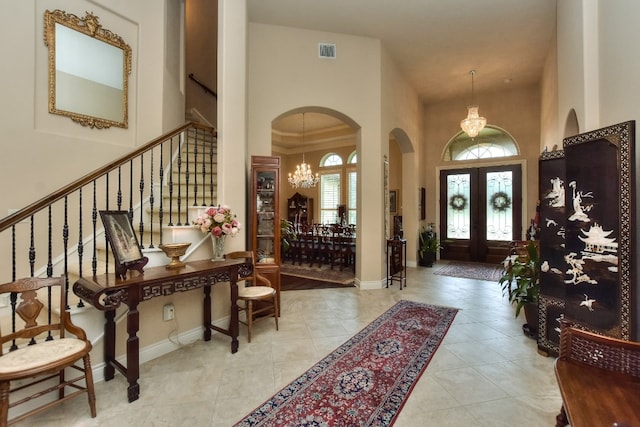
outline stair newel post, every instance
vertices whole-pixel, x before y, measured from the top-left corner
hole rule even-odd
[[[178,226],[182,226],[181,219],[181,212],[182,214],[181,205],[182,202],[181,197],[181,190],[182,186],[180,182],[182,175],[181,171],[182,169],[182,158],[181,151],[182,153],[183,135],[182,131],[179,135],[178,144],[179,145],[178,150],[177,157],[178,175],[177,173],[178,179],[178,185],[177,206]]]
[[[144,249],[145,247],[143,239],[144,233],[144,224],[143,215],[144,211],[143,207],[144,193],[145,184],[144,175],[144,152],[140,156],[140,169],[139,192],[140,207],[139,212],[139,240],[141,249]]]

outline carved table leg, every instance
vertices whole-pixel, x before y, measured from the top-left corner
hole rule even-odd
[[[560,415],[559,413],[556,417],[556,427],[563,427],[569,424],[568,418],[567,418],[564,406],[564,404],[561,408]]]
[[[111,362],[115,361],[115,335],[116,327],[114,319],[115,319],[115,310],[107,310],[105,313],[105,326],[104,359],[105,363],[104,372],[105,381],[108,381],[114,378],[115,370],[114,366]]]
[[[138,302],[136,301],[130,301],[129,310],[127,317],[127,330],[128,334],[127,345],[127,363],[126,374],[129,385],[128,390],[128,398],[129,402],[136,401],[139,397],[139,386],[138,382],[139,376],[139,338],[136,336],[139,329],[139,312],[137,308]]]
[[[204,294],[203,311],[204,338],[204,341],[210,341],[212,336],[211,329],[211,285],[207,285],[203,287]]]
[[[239,343],[238,339],[239,331],[239,317],[237,300],[238,298],[238,288],[237,284],[238,270],[237,266],[232,268],[230,272],[230,286],[231,302],[230,325],[229,329],[232,340],[231,347],[231,352],[236,353],[238,349]]]

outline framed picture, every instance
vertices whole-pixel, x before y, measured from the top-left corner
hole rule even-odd
[[[116,263],[124,266],[137,263],[144,258],[137,239],[132,227],[127,211],[99,211],[104,227],[106,236],[112,249]]]
[[[397,211],[397,196],[398,190],[390,190],[389,193],[389,209],[390,213],[396,213]]]
[[[425,206],[426,200],[426,191],[424,187],[422,187],[421,186],[419,195],[420,205],[420,220],[425,220],[426,218],[426,204]]]

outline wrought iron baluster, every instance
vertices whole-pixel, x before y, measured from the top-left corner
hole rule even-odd
[[[181,208],[182,202],[181,197],[181,193],[182,184],[181,186],[182,171],[181,173],[182,167],[182,155],[183,137],[183,133],[180,133],[178,139],[179,137],[178,144],[177,162],[178,170],[178,184],[177,207],[177,211],[178,221],[177,226],[182,226],[181,219],[182,212]]]
[[[188,202],[190,190],[189,188],[190,180],[190,165],[189,156],[190,148],[189,150],[190,144],[190,140],[188,130],[181,132],[185,135],[186,141],[182,142],[187,146],[185,151],[186,155],[186,160],[185,183],[185,204],[184,202],[185,210],[185,225],[189,223],[188,216],[188,208],[189,202]]]
[[[47,264],[46,271],[47,277],[52,277],[53,273],[52,256],[52,207],[50,204],[48,207],[48,220],[47,243]],[[65,237],[63,232],[63,245],[65,242]],[[31,275],[34,276],[34,274]]]
[[[150,219],[149,223],[150,227],[150,241],[149,248],[154,248],[153,239],[154,234],[153,231],[154,206],[154,183],[153,179],[154,159],[154,154],[153,156],[154,148],[150,152],[150,193],[149,197],[150,215]]]
[[[30,220],[30,241],[29,256],[30,272],[30,276],[34,276],[36,254],[34,238],[34,217],[35,216],[31,215]]]
[[[173,227],[173,174],[174,176],[173,168],[171,168],[169,178],[169,221],[168,225]],[[170,148],[169,153],[171,160],[173,157],[173,136],[170,140]]]
[[[216,204],[216,200],[213,198],[214,190],[214,184],[217,185],[218,176],[218,172],[217,167],[214,167],[213,159],[214,157],[214,143],[213,139],[209,145],[209,181],[210,185],[209,190],[209,205],[212,206]]]
[[[129,205],[128,214],[129,220],[132,224],[133,222],[133,184],[134,180],[133,175],[133,159],[131,159],[129,163],[130,172],[129,183]]]
[[[83,187],[80,186],[78,196],[79,221],[78,234],[78,243],[77,247],[78,259],[78,263],[79,277],[82,278],[83,276],[83,258],[84,246],[82,238],[83,238],[83,220],[82,211],[83,197],[82,195],[83,191]],[[84,307],[83,300],[80,298],[77,307]],[[68,276],[67,278],[67,296],[68,294]]]
[[[144,154],[140,154],[140,169],[139,192],[140,196],[139,201],[140,199],[139,227],[139,238],[141,250],[145,248],[143,240],[144,232],[144,225],[143,216],[144,208],[142,202],[143,201],[145,184],[144,177]]]
[[[95,276],[97,273],[97,219],[98,214],[97,205],[97,185],[96,180],[93,180],[93,198],[92,215],[93,237],[92,264],[91,262],[92,274]]]
[[[12,292],[11,294],[10,292],[11,315],[11,324],[12,324],[11,328],[12,332],[16,332],[16,312],[17,298],[17,294],[16,292]],[[15,351],[18,347],[15,339],[12,340],[12,344],[10,347],[10,351]],[[15,277],[14,280],[15,282]]]
[[[198,130],[197,128],[193,131],[195,135],[194,138],[194,162],[193,160],[194,166],[194,199],[193,206],[197,206],[198,192],[198,173],[197,169],[198,161]],[[187,131],[190,132],[192,131]]]
[[[117,195],[116,202],[117,210],[122,210],[122,203],[123,199],[122,190],[122,181],[121,166],[119,166],[118,169],[118,176],[117,191]],[[108,198],[108,193],[107,196]]]
[[[64,198],[64,208],[63,237],[63,248],[65,283],[65,288],[60,290],[60,291],[65,293],[65,309],[69,308],[67,303],[68,289],[68,244],[69,236],[68,213],[68,198],[66,195]],[[50,275],[49,273],[46,277],[52,277],[53,270]],[[52,287],[48,287],[49,292]],[[49,297],[49,302],[51,302],[50,299]]]
[[[164,142],[160,146],[160,157],[159,176],[160,188],[159,186],[160,191],[159,200],[159,211],[158,209],[159,223],[161,228],[160,239],[160,244],[164,243],[163,242],[163,238],[162,227],[164,218],[163,205],[163,199],[164,177],[164,163],[163,158],[164,146]]]
[[[104,233],[105,245],[105,273],[108,273],[109,267],[109,254],[110,248],[106,232]],[[106,189],[105,196],[106,198],[105,209],[109,211],[109,172],[105,176],[105,191]],[[119,206],[117,210],[122,210]]]
[[[16,280],[17,273],[16,272],[16,229],[14,224],[12,227],[12,281]],[[11,318],[11,322],[12,326],[11,331],[14,332],[16,331],[16,314],[17,292],[10,292]],[[14,339],[10,348],[10,352],[17,349],[16,341]]]
[[[206,207],[206,147],[207,143],[206,136],[206,131],[203,130],[202,135],[202,168],[201,166],[202,172],[202,198],[201,205]],[[198,134],[196,129],[196,131],[196,137]]]

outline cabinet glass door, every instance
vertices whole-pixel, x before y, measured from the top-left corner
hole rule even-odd
[[[275,257],[276,217],[276,199],[275,195],[276,181],[276,171],[258,171],[256,174],[256,217],[255,219],[257,227],[256,240],[257,238],[256,247],[258,260],[269,259],[262,262],[274,262]]]

